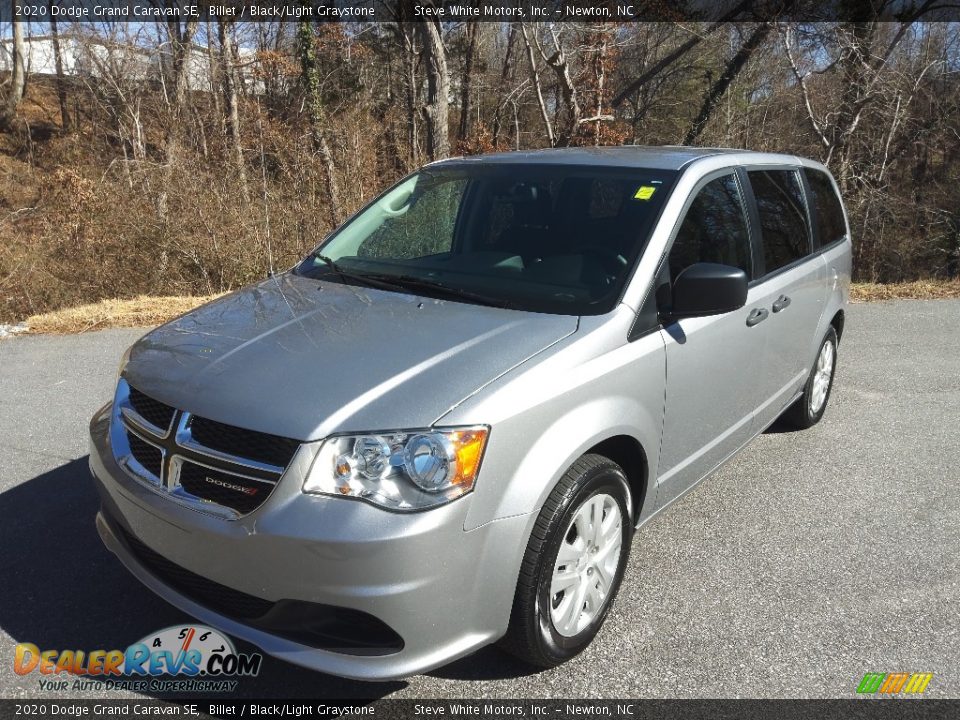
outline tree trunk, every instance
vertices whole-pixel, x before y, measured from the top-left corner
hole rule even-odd
[[[168,74],[173,88],[173,97],[169,102],[169,116],[167,120],[164,146],[165,162],[165,182],[158,198],[157,206],[160,217],[165,220],[167,214],[168,190],[172,183],[175,166],[179,160],[184,121],[183,110],[189,94],[189,74],[194,35],[199,24],[199,20],[189,20],[182,28],[179,19],[169,19],[167,25],[170,42],[170,58]]]
[[[422,37],[424,58],[427,69],[427,101],[422,109],[426,122],[428,155],[431,161],[445,158],[450,155],[449,132],[449,75],[439,22],[423,20],[416,25]]]
[[[501,93],[505,90],[512,66],[512,59],[513,51],[516,35],[516,24],[512,24],[508,38],[506,50],[501,70]],[[506,95],[502,95],[497,104],[492,125],[492,143],[495,149],[498,145],[502,122],[501,118],[503,108],[506,104],[509,93]]]
[[[341,207],[340,196],[333,157],[326,135],[326,115],[320,85],[320,71],[314,50],[312,26],[309,21],[299,21],[297,31],[297,50],[300,62],[307,109],[309,118],[313,148],[320,158],[323,168],[329,207],[329,218],[335,228],[341,221]]]
[[[23,97],[26,83],[26,52],[23,33],[23,22],[13,19],[12,24],[13,43],[12,48],[12,59],[13,63],[10,90],[0,112],[0,128],[9,129],[13,123],[19,104]],[[11,8],[13,17],[16,18],[17,9],[21,4],[21,0],[12,0]]]
[[[606,73],[606,62],[607,42],[604,37],[595,59],[596,97],[595,114],[596,120],[594,126],[594,145],[598,147],[601,143],[602,127],[601,123],[604,117],[603,106],[605,89]]]
[[[54,56],[56,79],[56,88],[61,118],[61,128],[64,133],[69,132],[71,125],[71,120],[69,112],[66,88],[66,82],[64,76],[59,32],[56,18],[53,14],[53,0],[48,0],[48,11],[50,15],[50,26]]]
[[[180,20],[168,20],[171,50],[170,72],[173,88],[173,98],[170,107],[170,115],[165,144],[165,154],[168,167],[172,167],[178,159],[180,144],[183,128],[183,112],[189,92],[189,74],[194,35],[199,23],[198,19],[189,21],[181,29]]]
[[[568,146],[577,133],[580,125],[581,111],[575,86],[570,74],[566,56],[558,39],[554,33],[555,51],[553,55],[545,58],[546,63],[555,73],[562,98],[565,120],[561,131],[557,133],[556,142],[558,146]]]
[[[415,23],[404,20],[407,6],[401,3],[398,7],[398,15],[399,19],[395,26],[398,39],[403,45],[403,75],[404,101],[407,123],[406,141],[408,154],[407,159],[408,170],[419,166],[418,141],[416,64],[417,60],[417,53],[415,45]]]
[[[551,147],[556,146],[556,140],[552,124],[546,106],[543,96],[542,86],[534,55],[532,46],[529,39],[525,25],[520,23],[521,32],[523,37],[527,53],[528,62],[530,66],[531,77],[536,93],[541,116],[543,120],[549,143]]]
[[[458,139],[464,143],[470,135],[472,127],[472,102],[473,80],[476,62],[476,56],[483,23],[475,22],[467,25],[468,41],[464,68],[463,81],[461,87],[461,108]]]
[[[247,198],[247,180],[240,134],[240,123],[232,38],[229,21],[219,17],[217,21],[221,55],[220,62],[222,81],[222,88],[226,110],[226,128],[228,138],[231,144],[238,174],[245,199]]]
[[[214,114],[219,121],[221,132],[226,133],[224,112],[221,106],[221,99],[219,90],[223,83],[223,75],[225,68],[222,61],[222,39],[219,53],[215,55],[213,40],[213,25],[209,17],[206,21],[208,79],[210,96],[213,102]],[[220,23],[219,18],[217,22],[218,32],[218,41],[220,38],[219,29]]]

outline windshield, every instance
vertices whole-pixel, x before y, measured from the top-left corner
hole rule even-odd
[[[611,311],[637,259],[641,255],[675,177],[675,171],[555,165],[454,163],[422,170],[402,180],[350,220],[295,269],[298,274],[468,302],[557,314],[594,315]]]

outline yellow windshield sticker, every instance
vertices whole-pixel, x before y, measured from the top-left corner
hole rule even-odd
[[[644,185],[639,188],[635,193],[634,198],[640,200],[649,200],[654,194],[657,188],[652,186]]]

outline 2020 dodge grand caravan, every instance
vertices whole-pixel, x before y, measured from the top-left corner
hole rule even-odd
[[[501,154],[435,162],[399,182],[349,220],[292,270],[225,296],[146,334],[123,357],[114,399],[92,419],[90,463],[102,502],[96,525],[105,543],[146,586],[191,615],[293,663],[357,679],[401,678],[439,666],[495,641],[532,663],[549,667],[574,656],[590,642],[609,613],[627,562],[634,530],[691,488],[781,415],[802,428],[820,421],[829,397],[848,298],[851,256],[849,230],[836,185],[823,165],[791,156],[713,149],[619,147]]]

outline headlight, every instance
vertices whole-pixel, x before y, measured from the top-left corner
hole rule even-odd
[[[436,430],[401,431],[332,437],[323,442],[303,487],[305,493],[353,497],[362,499],[391,510],[414,511],[440,505],[466,494],[473,488],[479,469],[488,433],[488,427],[476,427]]]
[[[129,360],[133,346],[131,344],[124,352],[121,358],[117,372],[116,382],[118,382]]]

